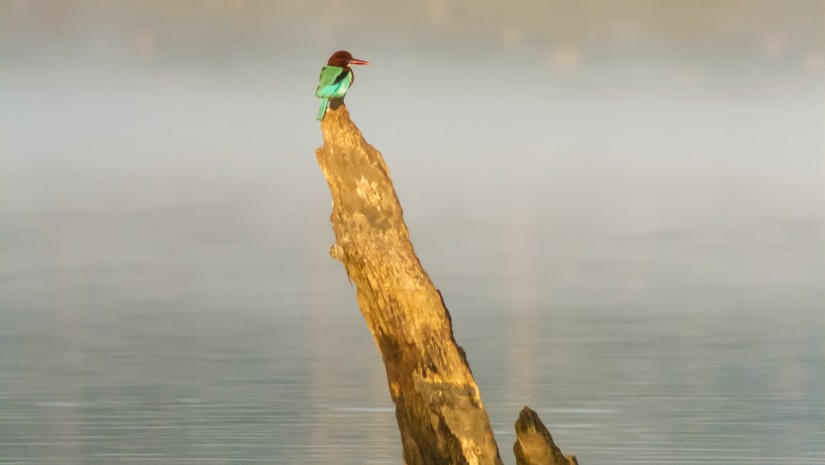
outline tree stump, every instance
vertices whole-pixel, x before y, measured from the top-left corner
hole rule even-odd
[[[396,405],[396,417],[402,440],[405,465],[502,465],[487,414],[463,350],[454,340],[451,319],[440,293],[424,270],[414,251],[389,172],[380,152],[366,142],[342,101],[334,101],[321,123],[325,145],[316,150],[317,160],[328,183],[332,198],[331,221],[336,239],[329,253],[342,263],[350,280],[355,286],[361,312],[380,351],[385,365],[391,398]]]

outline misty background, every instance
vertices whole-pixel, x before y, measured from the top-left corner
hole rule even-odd
[[[512,423],[523,404],[537,409],[565,453],[577,454],[582,463],[823,463],[825,447],[825,204],[825,1],[443,1],[22,1],[0,1],[0,463],[401,463],[400,444],[382,365],[340,265],[330,258],[329,194],[313,152],[322,142],[314,93],[319,71],[331,53],[342,48],[373,64],[358,68],[346,105],[368,141],[384,153],[414,242],[425,269],[441,289],[487,405],[505,463],[511,463]]]

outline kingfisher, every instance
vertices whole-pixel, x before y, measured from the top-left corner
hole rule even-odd
[[[366,65],[370,62],[354,58],[348,51],[341,50],[332,54],[328,61],[327,65],[322,68],[317,89],[316,90],[316,96],[321,99],[321,106],[317,115],[317,120],[322,120],[329,105],[329,99],[343,98],[347,91],[354,81],[354,74],[349,65]]]

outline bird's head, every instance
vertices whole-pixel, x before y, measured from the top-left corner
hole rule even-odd
[[[336,51],[329,59],[328,62],[328,66],[346,67],[349,65],[366,65],[370,62],[354,58],[348,51]]]

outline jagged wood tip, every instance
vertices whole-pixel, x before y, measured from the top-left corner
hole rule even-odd
[[[520,413],[515,425],[517,439],[514,444],[513,449],[516,457],[517,465],[579,465],[575,456],[565,456],[554,442],[549,431],[542,422],[537,413],[528,407],[524,407]]]

